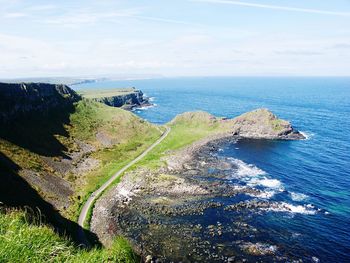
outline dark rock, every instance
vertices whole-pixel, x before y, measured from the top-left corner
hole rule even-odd
[[[75,102],[79,101],[81,98],[77,93],[67,86],[63,85],[59,85],[42,83],[0,83],[0,122],[4,123],[21,118],[27,117],[28,115],[45,116],[49,115],[51,111],[71,106]]]
[[[132,110],[135,108],[149,106],[153,105],[149,102],[148,98],[145,98],[142,91],[141,90],[133,89],[130,93],[121,95],[113,96],[109,97],[95,98],[93,100],[103,103],[109,106],[116,107],[121,107],[126,110]]]

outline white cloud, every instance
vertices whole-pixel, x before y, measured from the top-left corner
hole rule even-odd
[[[29,7],[28,9],[34,11],[45,11],[50,10],[57,9],[57,6],[55,5],[50,4],[46,4],[44,5],[37,5]]]
[[[127,9],[125,10],[121,10],[114,12],[105,12],[85,11],[81,11],[69,12],[61,16],[53,17],[49,19],[43,20],[44,23],[51,24],[56,24],[61,26],[70,27],[79,27],[85,24],[95,24],[99,22],[118,22],[123,21],[127,18],[132,19],[144,21],[153,21],[155,22],[185,25],[199,26],[199,24],[189,23],[185,21],[171,19],[158,17],[140,15],[140,11],[137,9]]]
[[[8,13],[3,16],[5,18],[21,18],[29,16],[25,13],[15,12],[11,13]]]
[[[287,11],[318,14],[326,15],[345,16],[350,17],[350,12],[329,11],[325,10],[314,9],[298,8],[294,7],[286,6],[271,5],[254,3],[238,1],[224,0],[191,0],[189,1],[196,2],[203,2],[217,4],[226,4],[240,6],[251,7],[256,8],[269,9]]]

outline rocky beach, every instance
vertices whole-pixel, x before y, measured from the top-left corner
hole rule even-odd
[[[250,237],[265,235],[254,226],[248,223],[252,215],[273,211],[289,213],[293,213],[295,208],[287,203],[269,200],[269,191],[246,183],[242,183],[242,179],[250,176],[242,171],[241,164],[219,155],[225,145],[233,145],[242,138],[221,134],[198,142],[191,146],[176,152],[170,153],[164,159],[167,165],[157,170],[140,169],[127,173],[116,187],[98,201],[95,205],[91,228],[106,246],[110,243],[117,234],[127,237],[133,245],[136,251],[142,255],[146,261],[151,262],[151,258],[157,262],[244,262],[248,260],[271,260],[283,262],[288,258],[283,249],[279,249],[277,244],[265,242],[252,242]],[[215,221],[215,214],[221,214],[222,221]],[[313,213],[312,209],[304,208],[308,212]]]

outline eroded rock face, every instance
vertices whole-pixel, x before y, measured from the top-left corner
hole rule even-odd
[[[63,107],[72,105],[73,102],[80,100],[80,96],[66,85],[60,85],[41,83],[0,83],[0,122],[7,122],[20,117],[25,117],[30,114],[47,115],[51,110],[63,108]]]
[[[149,106],[151,105],[148,99],[144,97],[142,91],[138,90],[135,89],[134,91],[128,94],[115,96],[98,98],[93,99],[98,102],[103,103],[109,106],[116,107],[121,107],[127,110],[131,110],[134,108],[145,106]]]
[[[280,119],[270,111],[267,109],[257,109],[232,119],[232,128],[233,134],[237,136],[246,138],[263,139],[278,139],[293,140],[306,139],[300,132],[295,130],[292,126],[290,122]]]

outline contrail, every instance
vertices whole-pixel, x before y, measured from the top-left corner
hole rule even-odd
[[[191,0],[189,1],[196,2],[204,2],[208,3],[225,4],[250,7],[268,9],[280,10],[297,12],[310,13],[327,15],[344,16],[350,16],[350,12],[344,12],[330,11],[314,9],[299,8],[293,7],[284,6],[270,5],[254,3],[237,1],[225,0]]]

